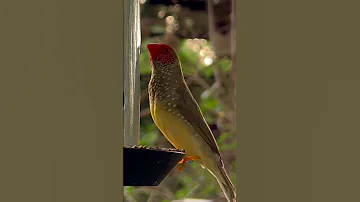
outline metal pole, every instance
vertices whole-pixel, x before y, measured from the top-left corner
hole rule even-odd
[[[140,29],[140,5],[138,0],[124,0],[124,69],[124,145],[131,146],[135,145],[139,145],[140,141],[140,76],[138,60],[140,49],[141,38]]]

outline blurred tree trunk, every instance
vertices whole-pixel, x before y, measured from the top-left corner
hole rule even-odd
[[[221,71],[217,66],[216,62],[215,60],[214,67],[214,71],[215,81],[217,86],[216,90],[218,94],[217,98],[218,97],[222,103],[222,105],[226,106],[226,113],[229,118],[226,120],[230,120],[231,124],[231,133],[236,131],[236,96],[235,92],[236,86],[236,68],[235,64],[236,60],[236,43],[235,10],[235,0],[231,0],[231,4],[215,5],[213,0],[207,1],[208,12],[208,16],[209,38],[211,43],[218,58],[225,57],[231,57],[232,61],[232,68],[230,78],[230,80],[222,78]],[[217,26],[223,22],[227,22],[227,16],[220,17],[218,16],[224,15],[224,10],[228,9],[231,14],[230,21],[228,24],[231,26],[225,31],[221,29],[223,27]],[[218,126],[222,127],[224,120],[220,119],[218,121]],[[226,90],[225,86],[230,86]],[[219,10],[215,10],[216,6]]]
[[[124,145],[138,145],[140,142],[140,80],[139,63],[138,59],[139,57],[141,40],[140,25],[140,6],[138,0],[124,0]]]
[[[223,30],[223,26],[219,26],[219,24],[222,24],[227,21],[227,17],[224,13],[223,11],[231,10],[229,9],[230,5],[224,4],[223,6],[219,5],[218,5],[216,10],[215,8],[214,1],[212,0],[208,0],[210,1],[207,1],[209,23],[208,28],[209,34],[209,38],[213,47],[217,57],[220,57],[231,56],[231,51],[229,48],[231,41],[231,32],[229,29]],[[227,16],[228,12],[226,12]]]

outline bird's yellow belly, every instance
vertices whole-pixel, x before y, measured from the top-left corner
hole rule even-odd
[[[193,134],[192,128],[180,117],[173,113],[169,112],[160,104],[156,104],[153,106],[151,106],[152,116],[155,123],[161,131],[165,137],[169,140],[172,145],[178,149],[185,149],[186,156],[199,156],[198,148],[196,143],[198,142],[197,138]]]

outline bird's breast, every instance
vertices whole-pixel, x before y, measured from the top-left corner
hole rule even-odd
[[[195,156],[199,153],[197,148],[195,142],[198,142],[198,137],[195,136],[194,129],[188,123],[184,121],[180,113],[179,113],[174,109],[169,106],[166,102],[162,102],[154,100],[150,105],[151,114],[155,123],[160,130],[173,146],[179,149],[184,149],[187,155]]]

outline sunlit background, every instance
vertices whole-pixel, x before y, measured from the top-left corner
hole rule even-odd
[[[218,143],[229,175],[236,186],[235,151],[236,144],[235,135],[236,130],[235,121],[235,69],[232,65],[234,58],[230,43],[235,43],[231,37],[231,0],[213,0],[213,11],[209,12],[207,3],[203,0],[184,1],[166,0],[140,0],[141,8],[141,33],[142,47],[140,57],[141,91],[141,125],[140,132],[142,145],[166,147],[173,147],[160,132],[154,124],[150,114],[147,88],[151,73],[149,65],[149,54],[146,48],[147,43],[165,43],[171,45],[176,51],[181,61],[185,79],[190,89],[198,103]],[[214,201],[226,201],[220,188],[215,178],[195,162],[187,164],[184,171],[180,172],[176,169],[172,170],[163,182],[158,187],[125,187],[125,202],[167,202],[187,198],[210,199]]]

